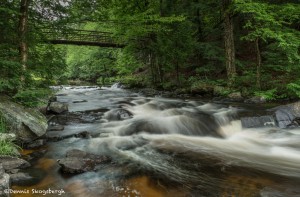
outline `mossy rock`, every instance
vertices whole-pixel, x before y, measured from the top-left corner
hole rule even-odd
[[[26,108],[16,103],[12,102],[9,98],[5,96],[0,96],[0,112],[6,121],[8,128],[8,132],[16,134],[17,138],[23,142],[29,142],[45,134],[48,126],[46,118],[38,111],[34,109],[30,108]]]

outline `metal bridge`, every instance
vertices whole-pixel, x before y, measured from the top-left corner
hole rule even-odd
[[[44,41],[48,43],[55,44],[77,45],[95,46],[104,47],[123,48],[126,44],[117,42],[117,39],[114,38],[112,33],[108,32],[95,31],[85,30],[80,30],[70,29],[66,30],[64,29],[60,30],[56,29],[52,29],[48,28],[49,29],[43,29]]]

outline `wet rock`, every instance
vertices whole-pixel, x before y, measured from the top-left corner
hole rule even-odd
[[[49,102],[57,102],[58,100],[57,101],[57,96],[52,96],[49,98]]]
[[[272,109],[275,110],[275,117],[279,127],[281,128],[294,127],[298,126],[297,120],[300,118],[300,101],[298,101],[298,102],[287,105],[277,107],[277,108]]]
[[[9,133],[13,133],[16,134],[17,138],[22,141],[24,142],[28,142],[33,140],[45,134],[46,133],[47,125],[47,121],[45,117],[38,111],[31,108],[26,108],[20,105],[10,101],[7,97],[0,96],[0,111],[7,122],[9,130]]]
[[[74,137],[79,138],[84,138],[86,139],[91,137],[91,134],[87,131],[79,131],[74,133],[68,134],[63,134],[59,132],[50,132],[45,135],[45,138],[48,140],[46,141],[54,142],[59,141],[70,138]]]
[[[102,133],[98,136],[101,138],[111,137],[115,135],[112,133]]]
[[[153,97],[160,94],[157,90],[150,88],[145,88],[140,90],[139,89],[139,94],[141,94],[147,97]]]
[[[58,163],[61,167],[62,172],[66,173],[75,174],[95,170],[95,167],[98,165],[110,162],[111,160],[109,157],[105,156],[91,154],[80,150],[75,149],[68,151],[66,154],[66,158],[58,160]]]
[[[247,99],[243,102],[248,103],[252,103],[257,104],[266,103],[267,101],[265,97],[261,96],[255,96],[249,99]]]
[[[11,174],[10,175],[11,182],[15,184],[19,182],[20,182],[28,181],[34,178],[32,177],[27,173],[21,172],[17,172],[19,173]]]
[[[23,158],[27,160],[28,161],[33,162],[31,161],[36,160],[40,158],[45,155],[45,153],[48,151],[46,150],[37,150],[39,151],[34,151],[34,152],[28,155],[23,156]]]
[[[87,102],[87,100],[77,100],[73,101],[73,103],[80,103]]]
[[[3,191],[5,191],[5,190],[10,188],[10,177],[9,175],[5,173],[4,169],[1,163],[0,164],[0,197],[9,197],[9,194],[4,193]]]
[[[132,117],[132,113],[131,113],[128,111],[124,109],[114,109],[109,111],[104,114],[104,118],[111,121],[118,121],[128,119]]]
[[[241,118],[242,126],[244,128],[251,128],[268,127],[272,127],[276,126],[275,120],[273,116],[267,115],[266,116],[252,117],[245,117]]]
[[[27,145],[27,148],[32,149],[33,148],[37,148],[43,146],[45,143],[46,142],[42,139],[38,139],[40,140],[36,140],[31,143]]]
[[[91,134],[87,131],[82,131],[84,132],[81,132],[77,134],[76,134],[73,136],[79,138],[83,138],[88,139],[86,138],[91,138]]]
[[[56,96],[67,96],[69,94],[63,93],[59,94],[54,95]]]
[[[60,125],[50,125],[47,130],[48,131],[63,131],[64,130],[64,126]]]
[[[16,157],[6,156],[0,156],[0,163],[2,163],[2,165],[5,171],[11,171],[13,169],[23,169],[31,166],[30,165],[27,161],[26,161],[22,159]]]
[[[48,107],[48,111],[51,113],[58,114],[60,114],[68,111],[68,105],[67,103],[57,102],[51,102]]]

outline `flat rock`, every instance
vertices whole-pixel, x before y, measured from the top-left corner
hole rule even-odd
[[[16,157],[6,156],[0,156],[0,163],[2,163],[2,165],[5,171],[11,171],[13,169],[23,169],[28,167],[31,165],[28,162],[22,159]]]
[[[109,157],[101,155],[97,155],[91,154],[80,150],[75,149],[68,151],[66,154],[66,158],[65,158],[58,160],[58,164],[60,165],[63,172],[66,173],[75,174],[89,171],[93,171],[97,165],[106,163],[112,161]]]
[[[33,179],[33,177],[31,177],[28,173],[18,172],[19,173],[11,174],[10,173],[10,178],[12,183],[16,183],[26,181]]]

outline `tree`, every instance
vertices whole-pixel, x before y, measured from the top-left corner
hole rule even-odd
[[[236,76],[235,57],[235,50],[234,37],[233,28],[234,30],[232,11],[231,6],[232,8],[232,0],[222,0],[223,14],[224,37],[225,53],[225,61],[227,73],[227,75],[229,83],[229,87],[231,87],[234,85],[234,81]]]
[[[271,46],[276,45],[278,52],[276,52],[277,56],[277,62],[279,62],[283,57],[278,54],[283,53],[287,56],[285,58],[286,64],[290,63],[299,62],[300,58],[298,52],[300,44],[298,39],[299,33],[292,28],[293,22],[294,24],[299,16],[299,5],[286,3],[284,4],[273,4],[268,2],[256,1],[252,1],[236,0],[235,3],[235,10],[240,13],[242,13],[245,19],[245,23],[244,28],[248,30],[247,34],[241,37],[243,39],[254,43],[256,54],[256,87],[261,90],[262,65],[262,61],[260,45],[260,41],[263,41],[269,50]],[[288,70],[288,68],[281,68],[284,70]],[[270,52],[266,51],[267,55]],[[273,69],[276,66],[272,65]]]
[[[27,68],[28,52],[28,46],[26,38],[28,22],[28,11],[30,0],[21,0],[20,5],[20,11],[19,28],[18,33],[19,31],[19,47],[21,62],[23,70],[24,74],[25,73]],[[25,79],[23,75],[21,77],[21,81],[23,81],[24,83]]]

